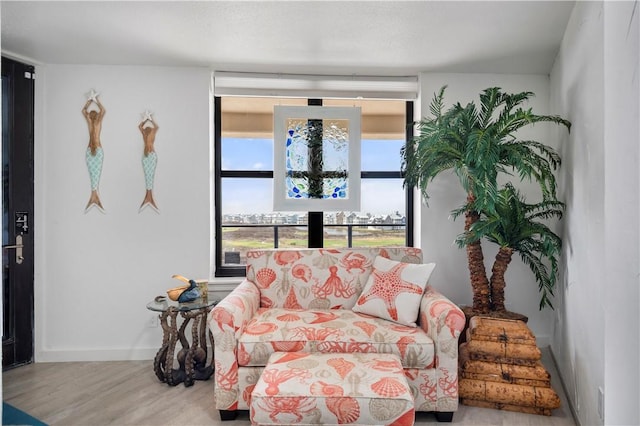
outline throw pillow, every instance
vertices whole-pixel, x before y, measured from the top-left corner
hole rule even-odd
[[[379,256],[374,259],[373,269],[361,294],[352,310],[356,312],[362,313],[393,321],[405,325],[415,327],[419,312],[420,302],[429,278],[435,267],[435,263],[421,264],[411,264],[390,260]]]

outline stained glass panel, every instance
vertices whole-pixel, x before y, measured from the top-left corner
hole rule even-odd
[[[325,120],[287,119],[286,161],[286,197],[298,199],[303,198],[347,198],[348,190],[347,174],[349,155],[349,120]],[[315,178],[321,179],[322,190],[315,195],[311,190],[310,180],[314,178],[310,164],[316,164],[322,166],[322,170],[317,170]],[[316,142],[311,139],[316,132],[321,133],[322,139]],[[321,143],[321,150],[314,151],[315,143]],[[314,156],[321,156],[319,161]]]
[[[275,152],[276,150],[274,177],[274,210],[352,210],[359,206],[360,136],[360,108],[336,107],[283,107],[277,106],[274,110]]]

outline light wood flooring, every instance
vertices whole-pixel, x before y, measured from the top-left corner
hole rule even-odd
[[[213,381],[197,381],[194,386],[186,388],[182,385],[171,387],[158,381],[153,372],[152,361],[119,361],[115,362],[90,362],[36,363],[3,372],[3,400],[41,420],[49,425],[80,426],[123,425],[222,425],[226,426],[249,425],[248,413],[244,412],[234,422],[221,422],[213,404]],[[552,375],[552,386],[562,399],[562,406],[549,417],[470,407],[461,405],[453,418],[453,423],[463,425],[571,426],[575,425],[554,365],[548,349],[543,349],[543,362]],[[430,413],[417,413],[415,425],[437,424],[435,417]]]

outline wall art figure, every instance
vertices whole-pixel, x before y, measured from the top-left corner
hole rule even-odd
[[[101,212],[105,212],[100,199],[98,191],[104,156],[100,138],[102,123],[106,110],[99,100],[99,93],[92,89],[84,106],[82,112],[87,122],[89,130],[89,141],[85,156],[86,163],[90,177],[91,193],[90,198],[85,208],[85,213],[89,211],[92,207],[97,207]],[[88,110],[93,103],[97,109]]]
[[[142,160],[145,182],[146,193],[143,201],[138,212],[149,206],[157,212],[160,212],[154,200],[153,195],[154,177],[157,164],[157,154],[154,149],[155,137],[159,127],[148,110],[144,112],[143,118],[138,127],[142,135],[144,143],[144,150]]]

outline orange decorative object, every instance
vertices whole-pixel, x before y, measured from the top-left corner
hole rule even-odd
[[[177,287],[167,290],[168,297],[173,301],[177,301],[179,297],[185,290],[189,288],[189,284],[184,286]]]
[[[167,290],[167,294],[171,300],[181,302],[187,302],[192,301],[199,297],[203,297],[203,293],[198,286],[195,280],[191,280],[181,275],[174,275],[171,277],[181,281],[185,283],[185,285]]]

